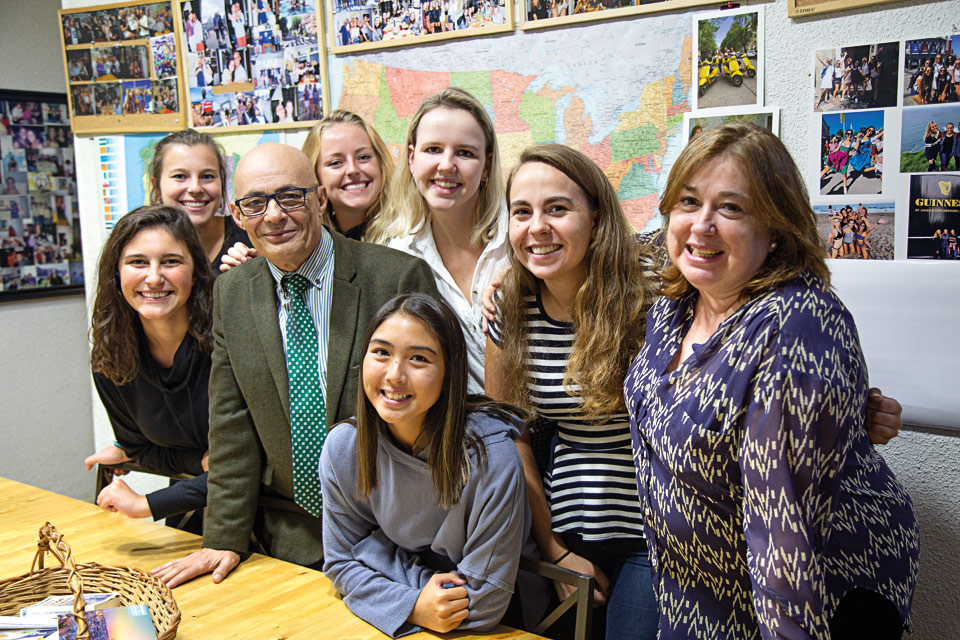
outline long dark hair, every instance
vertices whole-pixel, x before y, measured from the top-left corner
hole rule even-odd
[[[447,304],[423,293],[398,295],[381,307],[368,325],[364,341],[364,355],[376,329],[388,318],[395,314],[403,314],[421,321],[440,342],[445,368],[442,391],[436,403],[427,411],[421,432],[414,444],[414,453],[425,451],[441,507],[448,508],[458,502],[462,491],[470,477],[469,448],[476,452],[479,469],[486,465],[486,451],[480,439],[466,429],[467,416],[472,412],[481,411],[509,420],[509,412],[517,410],[493,402],[481,395],[467,396],[467,364],[466,345],[457,317]],[[376,470],[378,439],[386,424],[365,395],[363,374],[361,366],[355,421],[357,432],[357,496],[366,499],[377,486]]]
[[[118,385],[128,383],[136,377],[139,367],[140,340],[143,334],[139,316],[124,298],[120,285],[119,266],[124,247],[141,231],[155,227],[163,227],[178,241],[185,245],[193,262],[193,286],[187,302],[189,321],[189,332],[197,341],[200,351],[206,353],[212,351],[212,290],[214,277],[196,231],[187,214],[177,207],[161,205],[151,205],[138,208],[128,213],[118,221],[102,249],[98,269],[98,282],[91,323],[91,367],[93,371],[101,373]]]

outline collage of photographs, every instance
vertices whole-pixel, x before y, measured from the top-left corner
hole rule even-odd
[[[324,110],[316,9],[312,0],[188,0],[180,4],[192,127],[258,126],[311,121],[322,118]]]
[[[524,10],[527,25],[546,20],[571,16],[582,16],[586,14],[595,14],[615,9],[641,8],[645,11],[663,11],[679,5],[675,0],[525,0]],[[683,1],[682,7],[688,7],[694,4],[714,4],[708,0],[702,0],[698,2]],[[623,14],[632,12],[619,12]]]
[[[943,172],[960,170],[960,144],[954,144],[960,134],[960,61],[957,56],[960,34],[919,39],[815,49],[812,100],[819,128],[819,197],[814,209],[824,216],[820,229],[829,258],[893,259],[895,208],[884,177],[884,131],[890,132],[895,156],[889,168],[899,181],[903,174],[938,172],[940,179],[919,180],[909,175],[909,209],[907,224],[907,258],[952,259],[953,253],[949,249],[953,226],[960,226],[960,217],[945,206],[916,207],[919,199],[946,203],[953,183],[960,182],[960,175],[944,176]]]
[[[130,116],[146,114],[176,114],[180,112],[177,78],[177,58],[172,9],[168,1],[129,6],[109,7],[93,11],[60,13],[66,57],[65,61],[73,116]],[[78,132],[83,132],[82,122],[75,122]]]
[[[0,298],[7,292],[82,284],[83,276],[79,216],[76,194],[76,176],[72,135],[66,102],[50,102],[51,96],[37,95],[12,95],[0,96],[0,176],[3,186],[0,190]]]
[[[508,23],[513,4],[508,6],[504,0],[390,0],[378,2],[371,0],[327,0],[329,13],[332,17],[331,47],[336,48],[362,44],[393,41],[415,36],[428,36],[504,25]]]

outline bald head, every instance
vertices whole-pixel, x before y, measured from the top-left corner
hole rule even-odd
[[[285,176],[291,186],[304,187],[317,186],[317,180],[308,158],[299,149],[279,143],[263,143],[246,153],[237,164],[234,177],[234,194],[236,199],[249,195],[245,190],[250,179],[265,175]]]
[[[281,191],[300,189],[316,189],[305,194],[303,207],[282,209],[273,197],[268,200],[266,209],[262,214],[250,217],[244,216],[234,203],[229,204],[237,225],[246,230],[251,241],[260,254],[280,269],[286,271],[296,270],[316,248],[322,236],[322,212],[326,204],[325,192],[318,185],[317,178],[307,157],[296,148],[276,143],[265,143],[256,147],[243,156],[237,166],[234,177],[234,196],[236,200],[252,196],[272,196]]]

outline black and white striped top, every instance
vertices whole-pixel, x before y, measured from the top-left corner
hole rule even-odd
[[[544,489],[551,508],[553,530],[577,532],[586,540],[600,540],[614,538],[643,538],[643,525],[632,455],[628,414],[617,414],[602,422],[585,420],[581,413],[579,397],[568,394],[562,384],[574,338],[573,324],[552,320],[544,311],[539,296],[529,296],[527,300],[528,366],[528,388],[531,402],[551,438],[556,434],[551,463],[544,473]],[[502,345],[502,327],[496,322],[490,325],[490,339],[498,346]]]

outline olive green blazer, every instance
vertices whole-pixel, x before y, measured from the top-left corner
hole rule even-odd
[[[263,257],[242,264],[218,278],[214,288],[213,350],[209,394],[209,464],[207,510],[204,525],[203,547],[246,552],[261,492],[293,499],[292,445],[287,367],[279,324],[276,284]],[[381,246],[357,242],[334,233],[334,272],[327,365],[326,405],[328,426],[354,415],[365,328],[377,310],[399,293],[424,292],[439,298],[432,272],[423,260]],[[272,556],[302,565],[314,565],[322,560],[321,519],[290,511],[265,508],[262,536]]]

